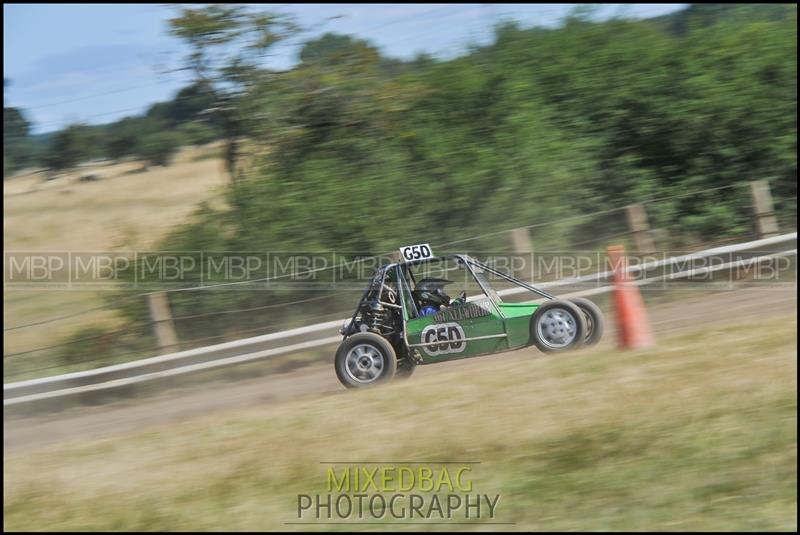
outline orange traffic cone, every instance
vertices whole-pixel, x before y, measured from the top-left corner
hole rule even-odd
[[[638,286],[631,283],[625,269],[627,265],[624,246],[619,246],[608,246],[607,253],[611,264],[611,268],[614,273],[613,279],[614,285],[614,300],[617,320],[619,347],[624,348],[635,349],[649,347],[655,344],[646,311]]]

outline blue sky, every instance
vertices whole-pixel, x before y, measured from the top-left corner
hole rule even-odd
[[[166,20],[174,14],[176,8],[158,4],[4,4],[4,78],[12,80],[5,92],[5,104],[22,108],[34,126],[34,132],[52,131],[76,121],[100,124],[143,112],[151,103],[170,98],[186,81],[184,75],[168,72],[178,65],[185,50],[179,41],[167,34]],[[422,51],[449,58],[462,52],[469,42],[488,43],[493,21],[512,17],[526,26],[556,26],[576,4],[263,4],[264,9],[293,15],[303,28],[317,28],[307,33],[309,37],[328,31],[357,35],[374,43],[387,55],[407,59]],[[650,17],[675,11],[687,4],[608,4],[599,8],[598,16]],[[283,46],[271,62],[276,68],[292,65],[298,51],[297,47]]]

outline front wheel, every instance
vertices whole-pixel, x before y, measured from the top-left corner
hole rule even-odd
[[[549,353],[566,351],[580,348],[584,342],[587,328],[584,315],[580,308],[571,302],[554,299],[539,306],[531,318],[530,328],[532,341],[540,351]]]
[[[381,382],[390,380],[395,374],[397,367],[397,360],[395,352],[390,343],[382,337],[374,333],[365,332],[350,336],[343,341],[336,352],[335,361],[335,370],[338,378],[343,385],[348,388],[360,388],[372,386]]]
[[[402,360],[404,361],[398,362],[398,363],[395,375],[395,379],[406,379],[410,378],[416,368],[417,364],[412,361],[409,356]]]

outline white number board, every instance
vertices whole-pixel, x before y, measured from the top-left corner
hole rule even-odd
[[[433,256],[432,250],[428,244],[417,245],[402,247],[400,248],[401,258],[402,261],[411,261],[423,259],[432,258]]]

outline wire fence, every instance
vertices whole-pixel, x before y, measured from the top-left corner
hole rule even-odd
[[[93,312],[118,308],[127,302],[139,299],[157,293],[171,293],[212,290],[218,288],[276,281],[293,277],[311,275],[340,268],[341,264],[305,270],[301,273],[288,273],[245,280],[166,289],[155,291],[141,292],[115,300],[107,304],[81,310],[68,314],[3,328],[5,332],[43,325],[72,318]],[[621,214],[627,209],[627,205],[553,220],[519,227],[528,230],[543,228],[549,228],[571,222],[588,219],[610,214]],[[221,314],[266,309],[324,299],[325,295],[317,297],[237,310],[212,312],[185,316],[186,319]],[[699,195],[704,193],[737,187],[742,184],[732,184],[724,186],[691,191],[673,195],[643,200],[640,204],[647,205],[667,200]],[[500,230],[433,245],[437,250],[452,246],[481,240],[509,233],[515,229],[507,228]],[[603,242],[610,238],[629,236],[631,231],[618,231],[611,234],[571,243],[572,247]],[[392,255],[393,250],[379,255],[367,256],[349,262],[347,266],[381,259]],[[492,249],[496,251],[497,247],[494,243]]]

